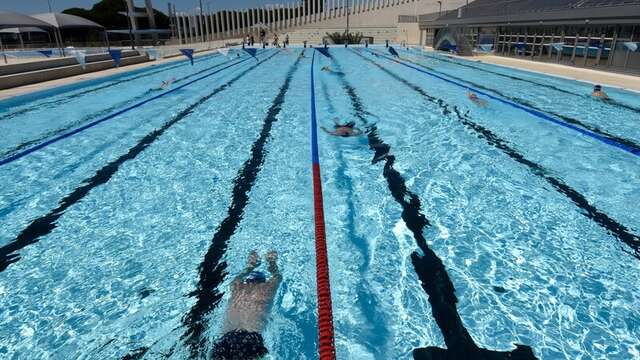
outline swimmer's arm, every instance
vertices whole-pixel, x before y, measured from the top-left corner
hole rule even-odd
[[[277,263],[277,255],[274,251],[267,255],[269,256],[267,257],[268,265],[268,271],[271,273],[272,277],[269,281],[270,283],[274,282],[278,283],[282,280],[282,276],[279,270]]]
[[[334,135],[335,137],[336,133],[334,132],[332,132],[328,130],[324,127],[321,126],[320,128],[327,133],[331,135]]]
[[[356,129],[353,129],[352,135],[355,136],[357,136],[362,135],[362,131],[360,129],[354,128]]]

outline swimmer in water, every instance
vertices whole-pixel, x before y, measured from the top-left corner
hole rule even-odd
[[[256,251],[252,251],[249,255],[246,268],[232,281],[231,296],[227,310],[223,330],[223,336],[215,342],[211,355],[212,359],[245,359],[249,360],[260,359],[268,353],[263,341],[261,333],[265,326],[268,315],[282,278],[277,265],[277,253],[273,251],[267,253],[265,258],[268,265],[268,270],[271,275],[270,280],[262,271],[254,271],[260,264],[260,259]]]
[[[151,90],[165,90],[171,86],[173,82],[175,82],[176,79],[174,77],[170,78],[170,79],[162,81],[161,85]]]
[[[322,130],[331,135],[336,136],[343,137],[347,137],[358,136],[362,134],[362,131],[355,126],[355,122],[349,122],[345,124],[341,124],[336,120],[334,120],[335,125],[334,126],[334,131],[328,131],[325,127],[321,127]]]
[[[325,66],[321,68],[321,71],[327,72],[331,74],[340,75],[344,75],[344,72],[340,72],[332,70],[329,66]]]
[[[477,94],[476,94],[472,92],[468,92],[467,95],[468,99],[470,100],[479,107],[483,108],[487,107],[488,103],[487,101],[478,97]]]
[[[603,91],[601,85],[595,85],[592,93],[591,96],[598,99],[605,100],[609,100],[609,97],[606,92]]]

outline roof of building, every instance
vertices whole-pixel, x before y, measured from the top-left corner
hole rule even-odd
[[[418,16],[418,21],[421,22],[433,21],[442,15],[438,12],[433,12],[435,13],[422,14]]]
[[[595,23],[599,21],[615,19],[625,22],[637,22],[640,17],[640,0],[476,0],[466,6],[447,12],[433,20],[420,19],[423,25],[455,25],[480,24],[529,23],[542,21],[549,23],[565,23],[570,22],[583,23],[587,20]]]

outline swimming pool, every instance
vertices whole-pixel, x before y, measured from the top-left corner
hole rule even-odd
[[[368,133],[356,138],[339,138],[318,133],[337,357],[341,359],[405,359],[417,348],[448,348],[452,355],[481,348],[506,353],[518,344],[530,347],[538,359],[640,358],[640,215],[635,204],[640,200],[640,172],[637,94],[608,88],[613,103],[590,100],[588,84],[410,50],[399,50],[402,60],[394,61],[383,48],[357,49],[331,48],[327,57],[310,49],[278,50],[258,50],[257,58],[214,55],[200,57],[193,66],[180,62],[20,101],[0,102],[0,187],[0,309],[0,355],[9,358],[158,358],[181,359],[204,355],[220,331],[233,276],[243,270],[248,252],[278,250],[283,279],[263,338],[274,359],[313,359],[318,357],[315,274],[314,207],[310,160],[310,96],[314,91],[319,125],[330,127],[334,118],[353,121]],[[485,109],[473,106],[465,97],[469,87],[490,103]],[[169,90],[150,90],[169,77],[177,79]],[[310,86],[312,60],[316,87]]]

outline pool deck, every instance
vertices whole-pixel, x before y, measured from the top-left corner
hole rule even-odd
[[[579,68],[565,65],[549,63],[491,55],[482,55],[471,58],[447,55],[469,61],[474,61],[528,71],[596,84],[600,84],[606,87],[614,87],[636,92],[640,92],[640,77],[636,76],[583,68]],[[17,96],[79,82],[98,78],[147,67],[151,67],[182,60],[182,57],[172,57],[128,66],[100,71],[34,84],[28,85],[0,91],[0,101]],[[198,57],[213,53],[216,49],[199,52],[194,57]]]
[[[636,92],[640,92],[640,76],[636,76],[597,70],[570,66],[559,64],[548,63],[491,55],[480,55],[472,58],[466,57],[457,57],[462,59],[506,67],[534,72],[595,84],[599,84],[608,87],[614,87]]]
[[[181,56],[173,56],[173,57],[126,66],[88,73],[50,81],[27,85],[4,90],[0,90],[0,101],[14,97],[27,94],[38,91],[46,90],[60,86],[71,84],[83,81],[95,79],[147,67],[151,67],[184,60],[185,58]],[[195,53],[193,58],[196,58],[216,52],[218,49],[212,49]]]

